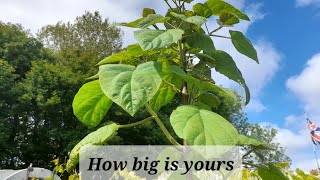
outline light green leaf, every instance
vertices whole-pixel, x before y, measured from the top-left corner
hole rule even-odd
[[[148,16],[144,18],[141,22],[138,23],[136,27],[141,28],[146,28],[152,25],[154,25],[158,23],[162,23],[166,22],[171,18],[167,17],[163,17],[162,15],[156,14],[149,14]]]
[[[160,30],[156,30],[142,29],[144,30],[139,30],[134,32],[134,36],[135,38],[139,43],[143,50],[157,49],[160,48],[171,45],[181,39],[183,34],[184,34],[184,31],[180,29],[172,29],[165,31]]]
[[[79,152],[81,147],[88,145],[102,145],[104,144],[114,136],[119,128],[119,126],[118,125],[113,123],[114,124],[107,125],[103,127],[102,127],[95,131],[91,133],[81,140],[72,150],[70,154],[69,159],[66,166],[68,172],[72,172],[73,167],[74,167],[78,164],[79,160]]]
[[[144,18],[139,18],[141,19],[138,19],[134,21],[127,23],[116,23],[112,25],[118,26],[122,26],[136,28],[140,22],[144,20]]]
[[[219,15],[224,12],[230,13],[234,13],[236,15],[241,19],[245,20],[250,21],[249,17],[233,6],[229,4],[222,0],[208,0],[206,3],[207,5],[211,10],[214,15]]]
[[[211,10],[206,4],[198,3],[193,6],[193,11],[194,11],[196,15],[201,16],[207,18],[208,18],[212,15],[212,11]]]
[[[75,115],[80,121],[82,123],[87,126],[87,127],[92,128],[98,125],[104,117],[110,108],[112,104],[112,102],[107,96],[106,97],[102,91],[98,80],[97,80],[85,84],[81,87],[76,95],[75,95],[72,106],[73,106],[73,111]]]
[[[237,50],[239,52],[244,55],[245,55],[250,58],[254,60],[258,63],[260,63],[259,62],[256,50],[255,49],[251,42],[244,36],[242,32],[237,31],[233,31],[231,30],[229,31],[231,36],[232,42],[234,46]]]
[[[176,134],[181,138],[187,140],[189,145],[235,145],[238,141],[238,133],[232,124],[219,115],[213,112],[206,110],[200,109],[194,106],[181,106],[174,110],[170,117],[170,122]]]
[[[174,12],[170,12],[171,15],[184,21],[189,23],[194,24],[200,27],[205,23],[207,22],[207,19],[205,17],[199,16],[194,16],[188,17],[182,14],[178,14]]]
[[[200,32],[195,32],[197,33],[193,33],[191,36],[187,36],[185,39],[189,46],[193,48],[199,48],[204,51],[209,53],[213,53],[211,52],[215,51],[215,47],[213,42],[210,36],[209,36],[205,34]]]
[[[114,102],[120,106],[125,110],[132,116],[142,107],[155,95],[159,88],[162,81],[161,63],[150,61],[152,62],[143,63],[136,67],[130,65],[116,64],[104,65],[100,66],[99,72],[99,76],[100,84],[104,93]]]
[[[240,22],[238,18],[235,14],[231,13],[228,13],[224,12],[220,14],[218,22],[220,25],[227,26],[231,26]]]
[[[268,163],[269,168],[267,168],[260,166],[258,168],[258,173],[260,177],[264,180],[286,180],[288,179],[276,166],[271,163]]]
[[[182,79],[176,75],[175,75],[171,73],[171,74],[164,75],[162,79],[163,79],[159,89],[157,92],[150,101],[150,105],[155,112],[156,110],[156,112],[160,110],[160,108],[170,103],[175,96],[178,89],[179,90],[180,90],[182,85]]]
[[[132,58],[128,53],[127,51],[123,51],[118,53],[117,53],[110,56],[100,61],[97,65],[101,65],[110,63],[114,63],[119,62],[124,60],[124,61],[132,59]]]
[[[241,72],[237,67],[236,64],[231,56],[227,53],[223,51],[218,50],[213,53],[212,52],[212,57],[215,61],[216,65],[215,67],[216,71],[224,75],[230,79],[240,84],[244,88],[246,95],[246,104],[248,104],[250,100],[250,93],[249,89],[246,84]]]
[[[150,8],[144,8],[143,11],[142,16],[145,17],[146,17],[150,14],[156,14],[155,10]]]

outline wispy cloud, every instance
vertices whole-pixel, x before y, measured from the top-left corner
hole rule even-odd
[[[320,5],[320,0],[296,0],[296,6],[299,7],[303,7],[313,5]]]

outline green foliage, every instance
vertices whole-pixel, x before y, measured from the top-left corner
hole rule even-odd
[[[250,20],[248,16],[237,9],[231,5],[227,3],[222,0],[208,0],[207,3],[207,5],[211,10],[214,15],[221,15],[221,14],[226,12],[229,13],[233,13],[241,19],[246,20]]]

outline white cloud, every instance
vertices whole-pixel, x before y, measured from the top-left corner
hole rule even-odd
[[[296,95],[296,96],[304,105],[304,110],[307,112],[311,112],[314,116],[316,115],[320,115],[320,79],[319,81],[320,73],[320,54],[316,54],[309,60],[308,60],[307,64],[304,68],[301,73],[295,76],[289,78],[286,83],[287,88]]]
[[[312,5],[319,5],[320,4],[320,0],[296,0],[296,6],[301,7]]]

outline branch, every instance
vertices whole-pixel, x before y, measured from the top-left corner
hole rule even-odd
[[[164,125],[160,119],[150,106],[149,104],[146,104],[146,108],[147,110],[152,116],[156,122],[158,124],[160,128],[163,132],[169,141],[174,145],[182,146],[171,136],[171,135]]]
[[[143,124],[144,124],[149,121],[153,119],[152,115],[151,117],[149,117],[145,119],[134,123],[122,125],[119,125],[120,128],[128,128]]]
[[[218,35],[210,34],[210,36],[223,38],[230,39],[232,38],[230,37],[222,36]]]
[[[168,0],[164,0],[171,10],[173,11],[173,10],[172,6],[168,3]]]
[[[250,149],[249,151],[245,153],[242,157],[243,158],[247,156],[253,152],[254,150],[255,149]]]
[[[209,35],[211,35],[216,32],[223,28],[223,26],[219,26],[218,28],[209,33]]]

